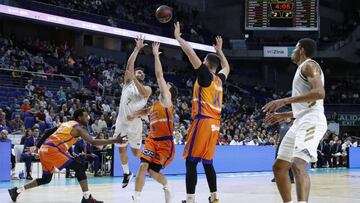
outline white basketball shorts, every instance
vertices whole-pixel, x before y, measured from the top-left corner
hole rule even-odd
[[[296,118],[293,124],[284,137],[280,145],[278,154],[277,158],[285,161],[292,162],[293,158],[296,157],[306,161],[307,162],[317,162],[317,149],[320,142],[327,130],[327,121],[325,116],[323,112],[317,111],[313,111],[304,114],[298,118]]]
[[[127,147],[129,144],[131,148],[138,149],[140,149],[142,144],[142,123],[141,119],[137,119],[133,121],[123,121],[117,120],[116,123],[115,128],[114,137],[123,136],[127,136],[127,142],[122,144],[115,144],[116,147]]]

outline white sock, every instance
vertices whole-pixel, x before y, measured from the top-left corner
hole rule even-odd
[[[298,201],[298,203],[308,203],[305,201]]]
[[[83,195],[85,199],[89,199],[91,194],[89,191],[85,191],[87,192],[83,192]]]
[[[283,202],[286,203],[293,203],[293,201],[289,201],[291,202]]]
[[[186,199],[187,203],[195,203],[195,194],[187,194],[187,198]]]
[[[216,192],[214,192],[210,194],[210,200],[213,201],[216,199]]]
[[[171,186],[168,182],[162,187],[165,188],[171,188]]]
[[[20,193],[24,191],[25,191],[25,187],[23,186],[17,188],[17,192]]]
[[[135,200],[140,200],[141,198],[141,192],[135,192],[134,199]]]
[[[129,174],[130,172],[128,163],[123,165],[122,163],[122,166],[124,174]]]

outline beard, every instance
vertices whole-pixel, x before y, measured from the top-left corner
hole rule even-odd
[[[144,77],[138,76],[136,76],[136,78],[139,82],[143,83],[141,82],[144,82]]]

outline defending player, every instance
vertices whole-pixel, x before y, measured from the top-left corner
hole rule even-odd
[[[206,175],[211,194],[208,202],[215,203],[219,202],[217,195],[217,185],[216,174],[212,162],[220,128],[220,122],[222,103],[223,88],[222,86],[230,72],[230,68],[227,60],[222,50],[222,39],[220,36],[216,37],[216,44],[214,46],[216,54],[208,53],[203,62],[201,61],[192,48],[181,36],[179,22],[176,22],[174,34],[182,49],[188,57],[196,72],[197,78],[194,87],[192,105],[192,116],[194,120],[188,132],[186,145],[184,151],[183,156],[186,160],[186,183],[187,197],[185,202],[190,203],[195,203],[195,190],[197,182],[197,173],[196,169],[198,162],[202,161]],[[215,73],[220,64],[222,68],[220,72]]]
[[[301,39],[297,44],[292,56],[292,61],[298,65],[293,81],[292,88],[292,96],[287,98],[271,101],[263,107],[263,112],[268,112],[265,118],[265,122],[268,126],[289,118],[295,118],[294,123],[286,134],[280,146],[277,159],[274,164],[273,169],[279,191],[284,203],[292,203],[291,190],[291,185],[288,172],[291,167],[295,176],[296,190],[299,203],[304,203],[308,202],[310,189],[310,179],[307,173],[306,168],[307,163],[312,162],[316,162],[317,158],[317,148],[327,129],[327,121],[324,114],[323,99],[325,98],[324,81],[324,75],[319,64],[313,60],[316,50],[316,42],[311,39]],[[292,112],[278,113],[274,111],[290,103],[292,107]]]
[[[124,175],[122,186],[124,188],[128,185],[131,180],[133,176],[129,169],[128,163],[127,148],[129,144],[131,149],[134,156],[138,157],[140,153],[140,149],[142,142],[142,123],[141,118],[137,118],[131,121],[127,120],[127,116],[144,108],[146,104],[148,99],[152,92],[151,87],[143,85],[143,82],[145,78],[145,74],[140,68],[134,69],[134,64],[138,54],[143,47],[148,44],[144,44],[144,40],[141,36],[136,39],[136,45],[133,52],[129,58],[127,63],[125,76],[124,80],[124,84],[120,101],[119,110],[118,116],[116,121],[115,128],[114,136],[128,136],[128,142],[120,145],[115,145],[119,147],[119,152],[123,171]],[[129,74],[136,76],[130,79]]]
[[[173,140],[173,131],[174,127],[173,120],[173,104],[175,103],[177,96],[177,88],[171,83],[164,81],[162,66],[160,60],[159,43],[153,42],[152,49],[155,60],[155,72],[160,92],[159,97],[157,102],[149,108],[140,111],[128,116],[129,120],[142,116],[150,115],[150,133],[146,140],[144,148],[141,155],[141,164],[136,177],[135,194],[132,198],[132,202],[136,203],[140,202],[141,192],[145,183],[146,170],[151,177],[162,185],[165,193],[165,202],[167,203],[171,202],[172,197],[170,185],[164,175],[159,171],[169,165],[174,159],[175,150]]]
[[[71,156],[67,151],[74,144],[75,144],[80,137],[92,145],[104,145],[118,143],[123,143],[123,137],[119,137],[115,139],[107,140],[97,139],[93,139],[83,127],[88,125],[89,117],[88,113],[82,109],[78,109],[73,114],[73,119],[75,120],[63,123],[58,127],[46,131],[44,135],[36,146],[39,150],[40,160],[42,167],[43,173],[41,178],[36,179],[22,187],[9,189],[9,193],[13,201],[15,202],[19,194],[24,191],[38,186],[50,183],[54,172],[56,168],[61,170],[65,167],[74,170],[83,192],[83,196],[82,203],[102,203],[102,201],[96,201],[88,190],[87,178],[85,173],[86,169]]]

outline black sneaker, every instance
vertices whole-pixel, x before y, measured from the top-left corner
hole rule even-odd
[[[71,174],[67,175],[66,176],[67,179],[75,178],[76,177]]]
[[[30,173],[27,173],[26,180],[33,180],[33,179]]]
[[[294,179],[291,179],[291,183],[294,184],[295,183]]]
[[[122,185],[122,189],[123,188],[127,187],[130,181],[132,180],[133,176],[132,172],[128,173],[130,174],[124,174]]]
[[[91,196],[87,199],[86,200],[84,196],[82,200],[81,203],[105,203],[103,201],[99,201],[95,199],[90,195]]]
[[[101,177],[104,176],[100,173],[102,172],[96,172],[95,174],[94,172],[94,177]]]
[[[271,182],[275,183],[276,181],[274,177],[271,181]]]
[[[209,202],[210,203],[219,203],[219,199],[215,199],[214,201],[211,201],[211,197],[208,198]]]
[[[9,194],[13,202],[16,202],[16,200],[18,196],[20,193],[17,192],[17,189],[19,188],[15,187],[11,189],[8,189]]]

